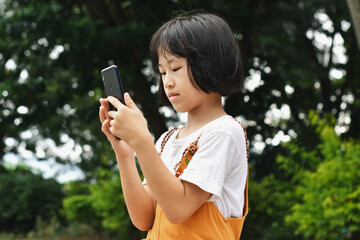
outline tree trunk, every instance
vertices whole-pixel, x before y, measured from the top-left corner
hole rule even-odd
[[[360,0],[347,0],[347,4],[349,8],[351,16],[352,17],[354,30],[356,37],[358,45],[358,49],[360,50]]]

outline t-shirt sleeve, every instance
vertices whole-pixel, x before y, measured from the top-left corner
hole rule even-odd
[[[187,167],[179,178],[180,179],[187,181],[196,185],[205,191],[213,194],[212,198],[222,198],[222,191],[225,179],[235,164],[239,164],[239,153],[236,142],[231,135],[221,132],[213,132],[206,136],[201,136],[200,140],[198,144],[199,148],[195,154]]]

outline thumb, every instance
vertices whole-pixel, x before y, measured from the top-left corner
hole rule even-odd
[[[124,95],[124,98],[126,106],[130,108],[131,109],[136,110],[138,109],[135,103],[130,96],[128,92],[127,91]]]

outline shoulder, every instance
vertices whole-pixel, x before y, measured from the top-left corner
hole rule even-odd
[[[241,154],[247,151],[247,139],[246,132],[242,124],[232,117],[230,116],[224,116],[211,122],[204,128],[198,143],[199,147],[203,146],[212,147],[216,146],[217,150],[223,150],[228,151],[230,148]]]
[[[206,136],[206,135],[210,135],[214,136],[214,135],[231,137],[234,141],[240,141],[246,137],[245,134],[245,129],[244,129],[242,124],[231,116],[227,115],[219,118],[209,123],[204,130],[203,134]]]

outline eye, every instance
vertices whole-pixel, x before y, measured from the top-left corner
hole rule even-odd
[[[181,67],[177,67],[179,68],[174,68],[173,71],[174,72],[178,71]]]

